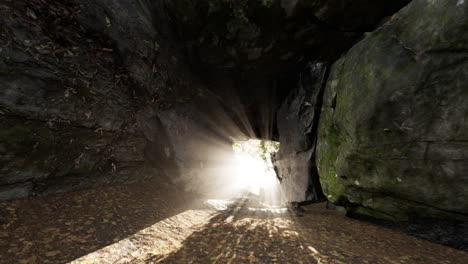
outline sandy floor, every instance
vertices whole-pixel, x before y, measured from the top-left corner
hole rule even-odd
[[[226,210],[221,211],[205,206],[170,186],[161,186],[147,183],[90,190],[39,198],[32,198],[0,203],[0,263],[71,263],[75,264],[106,263],[276,263],[412,263],[468,263],[468,253],[435,244],[341,215],[337,211],[326,210],[324,204],[316,204],[305,207],[306,213],[304,217],[296,217],[282,209],[268,210],[254,206],[245,199],[240,199]]]

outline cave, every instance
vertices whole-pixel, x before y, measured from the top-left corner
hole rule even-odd
[[[0,264],[72,263],[411,263],[468,263],[468,18],[468,4],[463,0],[99,0],[1,0],[0,5]]]

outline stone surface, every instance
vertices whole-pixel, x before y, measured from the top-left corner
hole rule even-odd
[[[31,0],[3,1],[0,7],[0,143],[0,196],[4,199],[72,190],[102,184],[130,182],[171,175],[173,181],[182,183],[187,190],[208,190],[223,185],[223,180],[199,177],[217,173],[217,165],[228,162],[224,158],[230,143],[228,137],[255,136],[270,139],[276,137],[274,117],[278,104],[294,85],[284,86],[290,79],[291,73],[302,67],[309,58],[333,60],[367,32],[409,1],[360,0],[356,1],[273,1],[113,0]],[[461,131],[465,128],[463,121],[454,124],[452,120],[465,118],[466,112],[452,111],[445,105],[466,104],[459,86],[467,72],[461,70],[466,49],[466,23],[456,24],[466,7],[464,1],[456,1],[456,11],[435,11],[422,8],[402,19],[396,17],[360,44],[348,56],[351,63],[340,66],[344,59],[335,64],[333,80],[329,82],[330,89],[344,89],[336,81],[352,67],[363,73],[359,76],[386,88],[396,83],[412,89],[384,90],[377,95],[365,89],[355,97],[357,101],[366,99],[366,109],[340,102],[341,112],[352,111],[362,116],[363,124],[372,119],[372,127],[358,125],[359,129],[368,132],[358,136],[370,140],[357,146],[369,146],[367,154],[350,155],[351,159],[370,160],[365,156],[383,152],[371,142],[384,142],[386,153],[378,157],[389,161],[385,175],[420,175],[429,170],[433,178],[458,177],[460,171],[466,170],[465,140]],[[319,83],[309,80],[286,102],[278,120],[284,146],[278,157],[282,162],[280,175],[291,201],[318,199],[314,158],[316,119],[320,96],[308,87]],[[419,188],[386,191],[415,202],[436,204],[439,209],[456,211],[464,205],[442,204],[444,187],[430,194],[431,199],[416,199],[420,190],[427,190],[438,181],[422,184],[416,179]],[[464,197],[464,185],[454,185],[459,180],[445,180],[440,186],[455,186],[451,201]],[[438,86],[441,77],[451,80],[456,92],[447,92]],[[440,25],[420,18],[425,11],[439,15]],[[350,86],[363,86],[358,76],[347,76]],[[426,110],[435,102],[437,109],[420,112],[412,108],[421,103]],[[337,120],[340,131],[348,131],[350,124],[343,125]],[[391,121],[386,107],[398,112]],[[443,69],[458,69],[461,74],[445,73]],[[324,129],[329,141],[333,141],[333,133]],[[331,105],[335,104],[332,91],[327,97]],[[374,61],[389,67],[370,67]],[[404,159],[394,159],[402,156],[412,161],[408,168]],[[428,93],[417,87],[427,87],[436,92]],[[326,114],[324,123],[335,119]],[[425,125],[419,125],[419,117],[427,121]],[[352,124],[362,121],[350,116]],[[439,161],[427,166],[425,160]],[[401,137],[409,143],[401,147]],[[381,128],[384,135],[372,132]],[[410,180],[396,177],[397,182]],[[430,6],[443,4],[431,1]],[[377,113],[381,120],[368,113]],[[401,152],[392,155],[393,148]],[[418,98],[416,105],[410,98]],[[423,78],[427,84],[418,84]],[[377,207],[370,205],[359,209]],[[348,170],[340,165],[339,170]]]
[[[289,202],[300,202],[317,200],[323,197],[322,191],[318,179],[318,175],[315,164],[315,155],[316,135],[318,123],[318,118],[321,106],[321,99],[324,84],[326,80],[327,70],[327,66],[322,63],[310,63],[301,74],[296,88],[290,93],[278,112],[277,118],[280,146],[279,152],[275,155],[275,164],[277,175],[281,182],[281,190],[285,200]]]
[[[125,69],[125,72],[136,85],[134,94],[152,99],[154,105],[158,104],[158,108],[167,108],[190,99],[198,90],[193,88],[195,82],[183,55],[184,49],[183,43],[176,40],[173,34],[173,24],[165,6],[165,0],[152,1],[144,0],[99,0],[95,1],[81,0],[72,1],[79,7],[80,12],[76,17],[77,22],[90,31],[98,32],[106,36],[121,60],[119,66]]]
[[[0,199],[18,198],[30,195],[40,195],[73,190],[104,184],[136,182],[162,176],[160,170],[154,170],[162,164],[149,164],[145,155],[148,142],[136,117],[148,108],[165,109],[188,100],[198,89],[192,76],[181,63],[178,46],[171,42],[170,22],[164,9],[159,8],[162,2],[108,0],[84,1],[19,0],[2,2],[0,9],[0,182]],[[153,27],[156,21],[159,28]]]
[[[310,1],[306,0],[294,1],[274,0],[268,1],[246,0],[233,1],[201,0],[176,0],[169,3],[169,7],[172,12],[173,17],[180,30],[181,37],[188,41],[188,46],[194,60],[201,62],[205,66],[217,68],[234,68],[257,73],[272,73],[283,72],[299,63],[305,64],[304,58],[319,60],[327,60],[336,58],[359,38],[363,32],[370,31],[385,17],[390,15],[410,1],[403,0],[393,1],[379,0],[341,1]]]
[[[96,131],[88,129],[69,126],[63,124],[58,128],[51,127],[43,122],[11,117],[1,117],[0,122],[1,129],[0,136],[0,142],[2,146],[0,153],[1,174],[0,185],[6,191],[0,191],[2,200],[13,198],[18,198],[30,195],[37,195],[74,190],[98,184],[130,182],[147,177],[151,174],[143,169],[145,161],[142,153],[145,145],[145,139],[126,135],[119,135],[109,132]],[[129,174],[129,169],[134,172]]]
[[[406,219],[418,216],[431,217],[443,217],[466,220],[468,216],[468,133],[468,92],[466,85],[468,78],[468,21],[467,17],[468,3],[456,0],[442,1],[414,0],[385,24],[356,45],[334,64],[326,87],[318,134],[317,163],[324,192],[331,202],[346,206],[348,211],[375,216],[379,218]]]
[[[166,3],[178,33],[180,42],[184,44],[193,70],[208,84],[208,88],[218,94],[226,104],[231,116],[248,136],[277,140],[278,136],[276,128],[276,112],[293,85],[280,85],[284,81],[291,81],[309,60],[333,61],[362,37],[363,33],[372,30],[383,20],[405,5],[410,0],[341,0],[337,1],[307,0],[294,1],[274,0],[228,0],[224,1],[212,0],[173,0]]]

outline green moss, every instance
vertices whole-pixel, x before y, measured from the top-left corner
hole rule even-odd
[[[321,140],[319,141],[318,148],[317,161],[320,179],[324,193],[331,202],[336,202],[341,199],[343,191],[343,186],[340,178],[337,174],[335,165],[340,144],[342,140],[338,130],[332,120],[333,109],[323,107],[322,114],[318,135]]]
[[[463,55],[456,53],[467,26],[456,22],[463,19],[454,2],[432,1],[430,6],[420,2],[412,2],[405,11],[399,13],[396,17],[358,43],[333,65],[325,93],[324,104],[320,118],[317,152],[317,163],[324,192],[334,203],[342,201],[358,213],[379,218],[403,219],[414,214],[420,216],[443,216],[449,211],[466,213],[462,200],[463,194],[462,183],[458,175],[463,175],[463,171],[453,164],[453,160],[446,149],[462,150],[464,146],[459,145],[450,147],[446,140],[463,139],[463,135],[458,132],[465,109],[460,105],[467,105],[459,98],[466,98],[462,83],[466,83]]]

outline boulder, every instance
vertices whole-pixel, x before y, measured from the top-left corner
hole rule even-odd
[[[327,72],[327,66],[322,63],[310,63],[302,73],[296,88],[292,90],[280,108],[277,115],[277,120],[279,136],[280,148],[276,154],[274,163],[278,177],[281,182],[281,189],[283,197],[287,202],[300,202],[317,200],[323,197],[322,191],[318,179],[318,175],[315,163],[315,155],[316,135],[321,104],[321,98]]]
[[[466,1],[450,0],[444,1],[414,0],[386,23],[357,44],[333,65],[325,90],[324,101],[320,119],[316,160],[323,190],[329,201],[344,206],[350,211],[381,218],[402,219],[417,217],[434,217],[460,219],[468,219],[468,90],[466,86],[468,79],[468,5]]]

